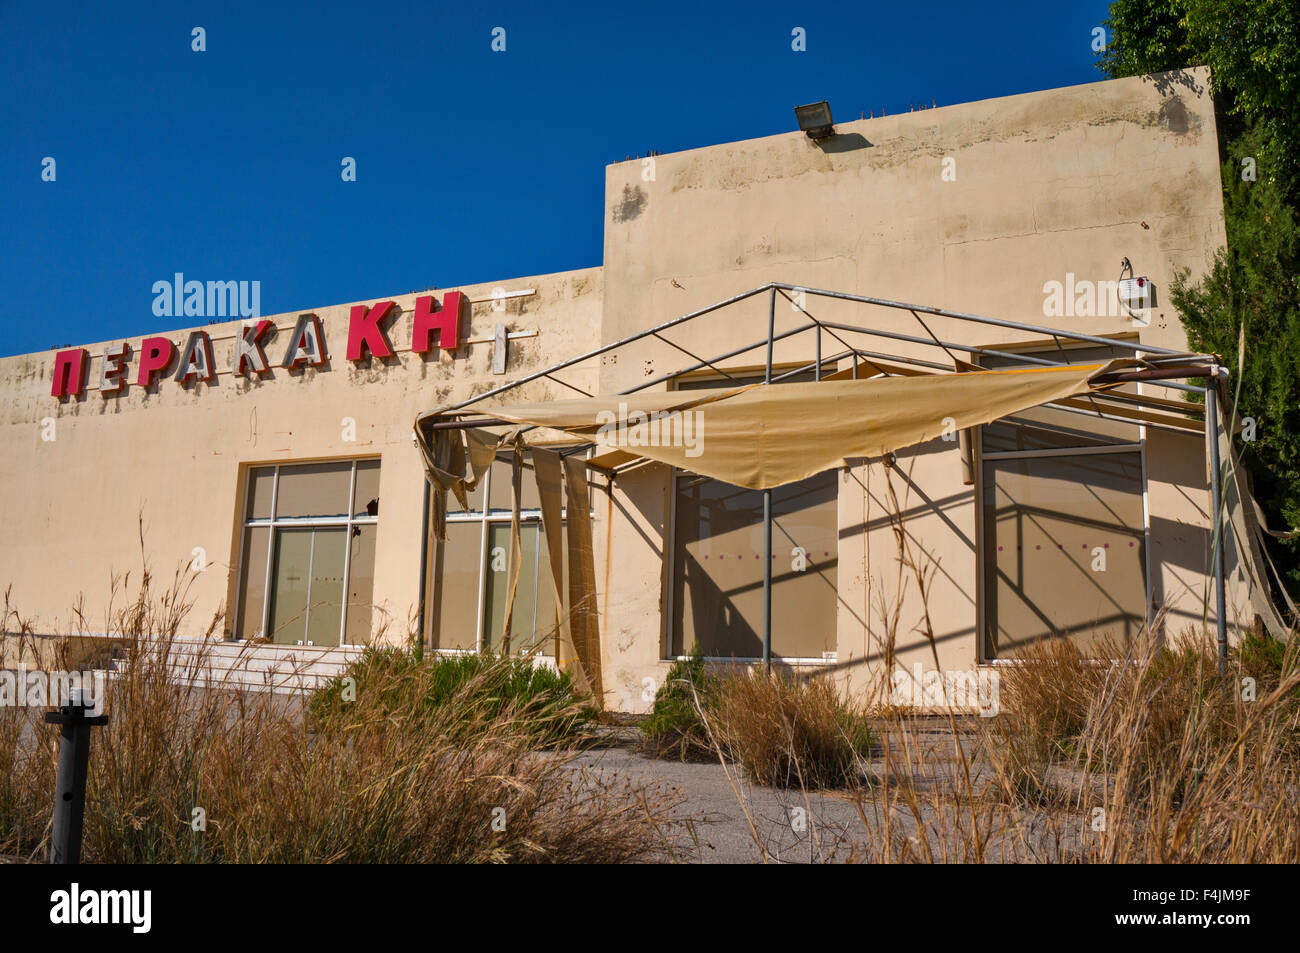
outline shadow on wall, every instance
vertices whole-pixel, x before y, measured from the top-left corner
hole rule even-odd
[[[1176,95],[1178,88],[1186,89],[1196,96],[1202,95],[1204,91],[1204,86],[1196,81],[1191,72],[1181,70],[1142,76],[1142,82],[1151,84],[1162,96],[1171,96]]]
[[[836,134],[826,139],[814,142],[823,153],[830,154],[844,153],[870,147],[874,144],[858,133],[850,133],[846,134]]]
[[[1149,431],[1147,437],[1147,462],[1148,484],[1168,484],[1194,508],[1203,525],[1198,526],[1154,514],[1149,519],[1152,544],[1152,564],[1151,597],[1154,605],[1175,603],[1184,593],[1165,591],[1165,567],[1183,571],[1189,577],[1203,578],[1212,572],[1209,485],[1206,470],[1204,440],[1198,436]],[[1230,579],[1238,570],[1238,559],[1230,530],[1225,537],[1225,576]]]
[[[620,224],[632,221],[639,217],[644,210],[648,202],[647,194],[639,185],[625,184],[620,200],[611,210],[612,222]]]

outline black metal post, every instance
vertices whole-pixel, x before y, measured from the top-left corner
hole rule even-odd
[[[62,706],[57,712],[46,712],[46,723],[61,725],[49,864],[80,864],[90,737],[90,727],[107,724],[107,715],[90,716],[83,705],[81,691],[73,689],[67,705]]]
[[[423,495],[420,525],[421,541],[420,576],[417,626],[419,635],[414,647],[414,654],[417,661],[422,661],[424,654],[425,642],[428,637],[426,621],[429,617],[426,611],[426,601],[430,596],[428,582],[430,548],[431,544],[429,526],[431,499],[431,489],[429,477],[425,472],[423,479]]]

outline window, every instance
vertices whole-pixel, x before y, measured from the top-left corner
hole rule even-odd
[[[236,637],[244,639],[266,637],[278,644],[326,646],[368,643],[371,631],[375,551],[378,517],[380,461],[368,460],[254,467],[249,469],[243,521]]]
[[[685,655],[697,641],[705,657],[749,659],[762,657],[764,554],[763,493],[681,473],[676,479],[670,645],[671,655]],[[836,649],[837,569],[837,483],[835,471],[827,471],[808,479],[772,490],[772,657],[820,659]]]
[[[1096,654],[1097,640],[1109,634],[1122,645],[1145,625],[1147,607],[1141,426],[1087,412],[1040,406],[981,428],[983,627],[983,659],[1012,658],[1019,649],[1045,638],[1068,638],[1088,654]],[[1098,347],[1070,348],[1064,353],[1070,363],[1092,363],[1130,354],[1127,350]],[[1004,358],[986,360],[987,367],[1017,366]],[[1062,358],[1061,351],[1044,349],[1040,356]]]
[[[500,651],[509,596],[512,462],[510,454],[502,454],[493,463],[486,477],[469,497],[469,509],[461,510],[454,495],[449,494],[445,541],[432,546],[428,587],[433,647],[443,650],[474,651]],[[525,453],[520,488],[521,556],[510,630],[510,653],[535,651],[541,656],[553,656],[558,610],[550,561],[541,522],[540,500],[529,454]]]
[[[748,659],[761,658],[763,623],[763,493],[678,471],[674,476],[672,569],[669,603],[669,655],[678,656],[689,652],[697,642],[705,657]],[[838,489],[835,471],[827,471],[806,480],[772,489],[772,657],[817,660],[836,650],[838,519]],[[760,382],[762,374],[735,374],[736,381],[717,377],[679,379],[675,386],[681,390],[723,387]],[[815,380],[813,372],[788,374],[786,382]],[[774,370],[774,375],[790,373],[784,368]]]

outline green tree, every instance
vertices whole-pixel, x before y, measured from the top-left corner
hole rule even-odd
[[[1217,253],[1211,270],[1199,282],[1191,283],[1185,271],[1175,279],[1170,299],[1180,314],[1192,349],[1220,354],[1241,388],[1240,413],[1257,420],[1256,439],[1239,445],[1258,497],[1273,529],[1300,527],[1300,238],[1294,209],[1285,202],[1279,182],[1272,178],[1243,182],[1241,160],[1259,154],[1259,133],[1251,131],[1231,142],[1223,169],[1228,246]],[[1293,540],[1274,543],[1274,556],[1292,591],[1300,591],[1300,542]],[[1238,367],[1238,335],[1244,326],[1246,342],[1245,367]]]
[[[1197,65],[1209,66],[1224,140],[1234,139],[1249,129],[1261,133],[1260,148],[1291,199],[1297,198],[1292,188],[1297,179],[1300,126],[1300,21],[1295,0],[1152,0],[1114,0],[1105,23],[1109,40],[1097,66],[1110,78],[1161,72]]]
[[[1262,0],[1249,4],[1224,0],[1114,0],[1106,23],[1109,44],[1099,57],[1099,68],[1110,77],[1146,74],[1199,65],[1210,66],[1220,137],[1227,247],[1218,251],[1211,270],[1196,283],[1184,269],[1174,282],[1171,297],[1194,349],[1220,354],[1241,387],[1240,414],[1257,420],[1257,439],[1239,446],[1272,529],[1300,528],[1300,234],[1296,204],[1300,194],[1300,31],[1295,0]],[[1293,592],[1300,592],[1300,539],[1271,543],[1274,558]],[[1237,367],[1238,335],[1244,329],[1246,344],[1245,367]]]

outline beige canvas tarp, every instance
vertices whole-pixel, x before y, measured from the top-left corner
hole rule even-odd
[[[556,662],[560,669],[572,674],[575,686],[581,691],[591,693],[598,703],[602,701],[598,637],[592,654],[588,628],[586,597],[594,598],[594,568],[589,544],[585,553],[576,550],[581,539],[590,540],[590,515],[587,501],[587,473],[579,459],[577,475],[569,471],[568,461],[554,450],[533,448],[534,469],[539,495],[545,544],[548,548],[551,582],[554,588],[556,612]],[[562,517],[565,480],[568,484],[568,557],[566,561],[564,545],[565,522]],[[574,504],[575,480],[580,482],[583,503],[579,507]],[[567,591],[563,582],[566,565],[569,579]]]
[[[470,405],[456,414],[485,417],[549,429],[746,488],[763,489],[784,485],[845,464],[847,458],[876,456],[994,420],[1039,405],[1106,388],[1095,380],[1106,372],[1133,366],[1133,361],[919,376],[754,385],[706,391],[675,391],[509,405]],[[470,452],[443,449],[445,443],[459,443],[458,438],[440,439],[447,431],[437,431],[425,458],[448,460],[435,477],[440,485],[456,491],[453,466],[460,463],[465,480],[475,479],[474,468],[465,466],[477,439],[471,437]],[[437,411],[420,420],[438,417]]]
[[[594,555],[588,474],[584,459],[571,456],[563,459],[568,520],[566,529],[567,549],[568,588],[565,604],[570,623],[570,633],[588,689],[597,700],[603,698],[603,675],[596,601]]]

